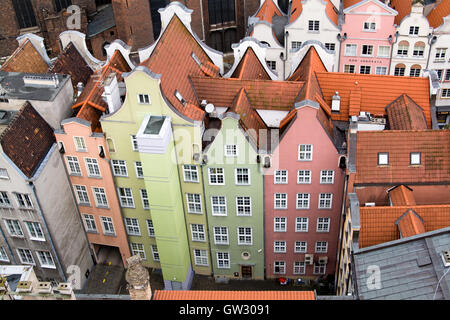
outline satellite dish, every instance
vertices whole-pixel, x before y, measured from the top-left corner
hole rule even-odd
[[[208,103],[205,107],[205,111],[208,113],[212,113],[215,109],[214,105],[210,103]]]

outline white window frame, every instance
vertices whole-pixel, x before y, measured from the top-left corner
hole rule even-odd
[[[202,203],[201,194],[190,193],[186,193],[186,203],[188,211],[188,213],[197,214],[202,214],[203,212],[202,207]]]
[[[353,74],[356,72],[356,65],[352,65],[346,64],[344,66],[344,73],[348,73]]]
[[[357,51],[358,45],[356,44],[346,44],[345,49],[345,56],[357,56]]]
[[[149,237],[155,237],[155,230],[153,224],[153,220],[149,219],[146,219],[146,222],[148,234]]]
[[[321,170],[320,177],[320,184],[334,184],[334,177],[335,171],[333,170]],[[331,176],[331,180],[330,179]],[[330,174],[331,172],[331,175]]]
[[[360,65],[359,73],[362,74],[371,74],[372,70],[372,66],[368,65]],[[361,71],[365,70],[364,71],[364,72]],[[367,71],[369,72],[366,72]]]
[[[305,161],[305,162],[314,160],[313,159],[313,145],[311,144],[299,144],[298,147],[298,161]],[[308,148],[308,146],[310,150],[300,150],[303,148],[309,149]],[[309,155],[309,159],[308,157]],[[303,160],[302,158],[303,156]]]
[[[190,224],[191,236],[191,240],[197,242],[206,242],[206,235],[205,226],[202,224]]]
[[[368,32],[376,32],[376,24],[375,22],[367,21],[363,23],[363,31]]]
[[[239,216],[252,216],[252,200],[250,196],[237,196],[236,199],[236,215]],[[249,213],[244,213],[244,214],[241,212],[246,212],[245,208],[250,208]],[[245,210],[239,210],[239,207],[241,207]],[[240,199],[243,203],[241,204],[239,204]],[[247,202],[248,199],[249,204],[245,203]]]
[[[132,150],[133,151],[139,151],[138,144],[137,140],[136,135],[130,135]]]
[[[309,226],[309,218],[305,217],[296,217],[295,232],[308,232]],[[303,220],[307,219],[306,220],[306,221]],[[306,227],[306,228],[303,227],[307,226]],[[299,220],[300,219],[302,220]]]
[[[87,187],[83,185],[73,185],[76,197],[79,205],[85,205],[90,206],[90,198],[87,189]],[[84,196],[83,197],[83,199],[81,199],[80,195]]]
[[[39,222],[29,221],[24,221],[25,224],[29,235],[30,240],[39,241],[45,241],[45,236],[41,226]]]
[[[294,244],[294,253],[306,253],[307,251],[307,241],[295,241]]]
[[[148,194],[146,189],[139,189],[140,193],[141,200],[142,206],[144,210],[149,210],[150,208]]]
[[[67,156],[65,157],[66,159],[67,167],[70,175],[82,176],[81,168],[79,164],[78,157],[74,156]]]
[[[83,218],[84,226],[85,226],[86,232],[94,233],[98,233],[98,231],[94,215],[90,214],[82,214]],[[93,229],[92,227],[93,225]]]
[[[333,199],[333,194],[331,193],[321,193],[319,194],[318,207],[320,209],[332,209]],[[327,205],[327,203],[329,200],[329,205]],[[324,201],[322,206],[322,201]]]
[[[84,139],[84,137],[79,136],[75,136],[73,137],[74,141],[75,148],[77,152],[87,152],[87,148]]]
[[[409,35],[410,35],[414,36],[419,34],[420,26],[410,26],[409,31]]]
[[[296,196],[296,209],[299,210],[305,210],[310,209],[310,194],[308,193],[297,193]],[[307,205],[304,204],[306,203]],[[300,204],[302,205],[299,205]]]
[[[410,165],[420,165],[421,163],[421,153],[419,152],[411,152],[410,155]]]
[[[114,176],[121,177],[128,177],[128,172],[127,167],[126,160],[122,160],[112,159],[112,164],[113,172]],[[117,171],[116,173],[116,169],[118,169]]]
[[[241,226],[237,227],[237,235],[238,245],[242,245],[247,246],[253,245],[253,232],[252,227],[244,227]],[[243,232],[243,233],[241,232],[242,230]],[[250,231],[250,233],[247,232]]]
[[[320,20],[308,20],[308,32],[312,32],[317,33],[315,32],[320,32]]]
[[[381,58],[389,58],[391,48],[389,47],[391,46],[385,46],[380,45],[378,48],[377,56]],[[382,54],[383,53],[385,54]]]
[[[13,219],[5,219],[4,221],[8,231],[9,235],[13,237],[17,237],[24,238],[24,234],[21,226],[19,222],[19,220]]]
[[[183,174],[184,182],[198,183],[199,181],[198,167],[196,165],[186,164],[184,165],[183,166]],[[193,175],[195,175],[195,179],[194,180]]]
[[[142,259],[145,260],[146,260],[146,257],[145,248],[144,244],[140,243],[130,243],[130,248],[133,255],[139,254]]]
[[[216,252],[217,266],[218,269],[230,269],[230,256],[229,252]]]
[[[224,226],[215,226],[213,227],[214,243],[216,245],[229,245],[229,238],[228,231],[228,227]]]
[[[380,166],[390,165],[389,164],[389,153],[385,152],[381,152],[379,153],[378,154],[378,160],[377,164]]]
[[[87,174],[88,172],[88,177],[93,177],[97,178],[101,177],[101,173],[99,165],[97,159],[93,158],[84,158],[86,168]],[[92,172],[91,170],[92,168]]]
[[[224,147],[224,153],[225,157],[237,157],[238,155],[238,145],[234,144],[225,144]]]
[[[274,193],[274,210],[284,210],[288,209],[288,194],[286,193]]]
[[[117,190],[117,194],[118,192],[120,206],[124,208],[135,208],[135,204],[133,195],[132,188],[122,187],[118,187]],[[131,205],[130,203],[131,201]]]
[[[22,209],[33,209],[33,204],[31,198],[29,194],[15,193],[14,193],[16,197],[16,201],[19,208]]]
[[[141,161],[135,161],[134,164],[136,176],[136,178],[141,179],[145,178],[144,177],[143,169]]]
[[[383,66],[377,66],[375,70],[375,74],[378,75],[386,75],[387,73],[387,67]]]
[[[306,265],[304,261],[294,261],[293,268],[293,274],[295,274],[302,275],[306,273]]]
[[[276,253],[286,253],[286,241],[282,240],[275,240],[273,243],[273,252]]]
[[[100,187],[92,187],[92,193],[93,193],[96,206],[96,207],[103,208],[108,208],[108,202],[107,198],[106,191],[104,188]]]
[[[315,246],[315,253],[327,253],[328,251],[328,242],[326,241],[316,241]]]
[[[116,235],[113,220],[111,217],[101,216],[100,217],[102,228],[104,236],[105,235],[115,236]],[[107,231],[106,229],[112,229],[112,231]],[[105,224],[108,227],[106,228],[105,228]]]
[[[274,217],[274,232],[287,232],[287,217]]]
[[[330,230],[331,218],[327,217],[318,217],[317,220],[316,228],[316,232],[325,233],[329,232]]]
[[[151,102],[150,95],[148,94],[143,93],[139,93],[137,96],[138,105],[139,104],[151,104]]]
[[[194,263],[198,266],[209,266],[208,259],[208,254],[207,250],[199,249],[193,249]]]
[[[41,268],[56,269],[56,266],[52,256],[50,252],[48,251],[40,250],[35,252],[38,258]]]
[[[311,184],[312,182],[312,171],[310,170],[298,170],[297,173],[297,184]]]
[[[7,192],[5,191],[0,191],[0,207],[7,208],[13,207],[12,206],[12,204],[10,200]]]
[[[17,248],[16,251],[22,264],[31,265],[35,265],[35,261],[31,250],[30,249],[22,248]],[[27,259],[25,262],[21,253],[22,250]],[[28,256],[24,253],[29,253],[29,257],[26,257]],[[27,258],[31,257],[31,261]]]
[[[211,196],[211,211],[213,216],[227,216],[227,205],[226,196],[217,196],[213,195],[215,196]],[[224,211],[222,210],[217,211],[216,209],[220,209],[218,208],[224,209]],[[223,199],[223,203],[222,201]]]
[[[251,185],[251,176],[250,169],[248,168],[235,168],[235,184],[238,185]],[[247,182],[239,182],[239,176],[241,176],[243,181],[244,181],[243,179],[246,175],[247,177]],[[241,173],[238,172],[241,170]],[[246,172],[246,173],[243,172],[247,171]]]
[[[374,47],[373,45],[369,45],[365,44],[361,46],[361,56],[364,57],[373,57],[374,55]],[[364,53],[365,48],[369,53]]]
[[[274,265],[273,272],[275,274],[286,274],[286,262],[284,261],[274,261],[273,267]],[[278,267],[278,271],[276,271],[277,269]]]
[[[209,185],[225,185],[225,172],[224,168],[216,167],[214,168],[208,168],[208,177]],[[223,181],[224,182],[217,182],[219,181],[219,177],[221,177]],[[212,182],[212,178],[216,179],[215,180],[215,182]],[[212,173],[212,170],[214,170],[217,172]],[[216,171],[221,171],[220,173]]]
[[[275,170],[274,173],[274,184],[288,184],[288,170]]]
[[[139,221],[137,218],[133,218],[125,217],[124,220],[125,228],[128,236],[141,236],[140,226],[139,225]]]
[[[4,247],[0,247],[0,261],[3,262],[10,262],[9,256],[8,255]]]

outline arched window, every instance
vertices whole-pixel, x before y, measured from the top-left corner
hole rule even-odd
[[[405,71],[406,67],[404,64],[398,64],[395,66],[394,75],[397,76],[403,76],[405,75]]]
[[[413,77],[419,77],[421,72],[421,66],[416,64],[416,65],[411,66],[410,72],[410,76]]]
[[[16,16],[19,26],[20,29],[33,27],[37,25],[35,16],[32,3],[28,0],[13,0],[12,2]]]
[[[409,42],[404,40],[399,43],[397,51],[397,55],[402,56],[407,56],[408,54],[409,46]]]
[[[423,57],[424,55],[425,47],[425,43],[420,41],[418,42],[416,42],[414,46],[413,55],[415,57]]]

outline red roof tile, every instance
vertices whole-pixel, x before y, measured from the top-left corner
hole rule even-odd
[[[428,128],[424,113],[421,107],[416,104],[408,95],[403,94],[386,107],[386,110],[389,122],[389,126],[391,130],[424,130]]]
[[[27,101],[2,134],[0,138],[0,142],[4,152],[25,175],[29,178],[33,176],[41,163],[44,159],[55,142],[55,138],[53,130],[50,126],[31,105]]]
[[[343,0],[344,9],[345,9],[354,5],[358,3],[364,1],[362,0]]]
[[[404,238],[424,233],[426,232],[425,230],[424,223],[420,216],[412,210],[409,210],[404,214],[396,221],[401,237]]]
[[[161,89],[165,96],[178,112],[193,120],[200,121],[204,119],[205,111],[197,107],[193,108],[192,106],[198,106],[199,103],[189,80],[189,76],[196,77],[205,77],[205,71],[212,70],[213,63],[201,46],[184,25],[178,17],[174,15],[155,47],[150,57],[140,64],[147,67],[153,72],[157,74],[161,74]],[[184,105],[174,96],[176,89],[181,94],[183,99],[189,103]],[[192,56],[193,52],[201,63],[199,66]],[[206,68],[201,66],[206,65]]]
[[[315,72],[325,100],[330,106],[334,94],[337,90],[341,99],[340,113],[332,113],[332,120],[348,121],[350,115],[355,112],[358,108],[357,102],[360,101],[359,108],[360,111],[369,112],[374,115],[378,115],[382,116],[386,115],[385,107],[401,95],[406,94],[418,104],[423,109],[428,126],[431,127],[430,103],[429,92],[429,80],[426,78],[404,77],[381,75],[374,75],[354,74],[330,72]],[[359,96],[352,96],[352,91],[357,90],[361,90],[361,98],[359,100]]]
[[[450,130],[396,131],[390,130],[369,132],[359,131],[357,134],[356,157],[356,175],[355,184],[359,184],[410,185],[424,183],[450,183]],[[378,153],[389,152],[389,165],[378,166]],[[410,152],[420,152],[421,158],[421,165],[410,165]]]
[[[261,21],[265,21],[271,24],[272,24],[272,20],[274,16],[281,16],[283,15],[279,8],[278,7],[274,2],[273,0],[265,0],[263,4],[262,4],[257,12],[254,16],[259,18]]]
[[[243,79],[248,80],[254,79],[265,80],[269,80],[271,79],[261,62],[256,55],[252,48],[248,47],[245,53],[232,75],[231,78]]]
[[[36,73],[43,74],[47,73],[48,69],[48,65],[47,64],[41,55],[36,49],[30,40],[26,40],[22,45],[20,45],[6,61],[2,66],[0,70],[7,72],[13,72]]]
[[[394,21],[395,25],[400,25],[400,23],[404,17],[408,16],[411,12],[411,9],[413,0],[391,0],[390,2],[390,6],[399,13],[398,14],[395,18]]]
[[[408,188],[407,186],[401,185],[399,186],[393,187],[395,188],[389,190],[389,196],[393,207],[394,206],[411,206],[416,205],[416,202],[413,193],[412,189]]]
[[[360,207],[360,220],[359,247],[362,248],[379,244],[399,239],[400,235],[397,225],[395,223],[405,212],[412,210],[418,214],[423,219],[424,223],[425,232],[428,232],[448,227],[450,226],[450,205],[434,205],[430,206],[410,206],[388,207]]]
[[[292,23],[301,15],[303,8],[301,1],[292,1],[290,14],[289,21],[291,23]]]
[[[168,290],[156,290],[153,296],[152,300],[315,300],[315,293],[312,291],[220,291],[194,290],[185,291],[179,290],[174,291]]]
[[[439,0],[437,1],[438,5],[428,14],[427,18],[431,27],[436,28],[437,28],[443,24],[443,18],[448,16],[449,14],[450,16],[450,1],[446,0],[443,0],[439,2]]]

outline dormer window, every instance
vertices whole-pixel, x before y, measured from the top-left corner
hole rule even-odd
[[[389,163],[389,153],[378,153],[378,165],[388,165]]]
[[[183,104],[183,107],[186,103],[186,101],[178,90],[177,91],[176,89],[174,94],[177,99]]]
[[[420,165],[421,163],[421,153],[419,152],[414,152],[410,153],[410,164],[413,165]]]

